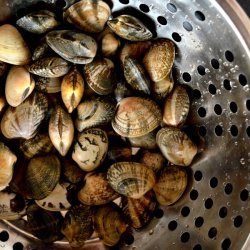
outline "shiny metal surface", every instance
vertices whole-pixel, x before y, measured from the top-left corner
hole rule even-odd
[[[155,24],[155,29],[158,37],[166,37],[175,41],[177,49],[174,72],[176,82],[188,85],[193,98],[191,111],[188,121],[187,132],[194,136],[195,141],[199,144],[200,152],[196,158],[190,170],[190,185],[183,198],[173,206],[167,207],[162,207],[164,214],[162,218],[153,220],[146,228],[138,232],[134,232],[134,242],[129,245],[123,245],[121,249],[157,249],[161,250],[170,249],[249,249],[250,215],[249,193],[250,189],[250,69],[250,54],[249,49],[250,43],[249,32],[246,25],[250,21],[242,14],[237,14],[241,11],[235,1],[213,0],[202,1],[194,0],[173,0],[169,1],[147,0],[138,0],[122,1],[113,0],[113,13],[131,13],[136,15],[141,19],[145,13]],[[44,249],[42,245],[27,238],[11,227],[1,222],[0,227],[0,233],[3,229],[10,232],[10,239],[3,243],[6,249],[12,249],[12,245],[17,241],[21,242],[25,249]],[[9,4],[10,13],[20,13],[19,8],[39,1],[3,0]],[[94,240],[86,245],[86,249],[104,249],[98,240]],[[68,245],[64,243],[56,243],[54,247],[45,249],[68,249]],[[63,1],[46,0],[52,6],[56,3],[63,7]],[[1,5],[0,13],[4,12]]]

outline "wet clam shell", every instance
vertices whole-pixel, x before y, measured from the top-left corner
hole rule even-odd
[[[32,59],[34,61],[35,61],[43,57],[45,57],[45,55],[50,54],[48,53],[52,51],[46,41],[45,37],[44,37],[39,41],[38,45],[35,48],[33,52]]]
[[[7,65],[5,62],[0,61],[0,77],[2,77],[7,71],[8,66]]]
[[[149,168],[141,163],[133,162],[118,162],[113,164],[112,164],[107,173],[107,178],[109,183],[114,190],[119,193],[125,196],[136,199],[140,198],[153,187],[156,181],[155,175],[153,171]]]
[[[83,180],[84,178],[85,173],[74,161],[66,159],[64,159],[62,163],[62,173],[65,179],[71,183],[75,184]]]
[[[186,134],[177,128],[171,127],[165,127],[161,129],[157,133],[156,137],[156,141],[163,155],[172,163],[176,165],[183,166],[189,166],[192,162],[193,159],[197,152],[197,147]]]
[[[186,188],[188,181],[188,177],[186,172],[184,168],[176,166],[170,166],[162,169],[160,176],[158,180],[153,189],[156,195],[158,202],[162,205],[166,206],[171,205],[179,200]]]
[[[112,121],[112,127],[119,135],[127,137],[137,137],[142,136],[152,131],[159,126],[162,119],[161,110],[154,101],[140,97],[128,97],[123,99],[118,103],[114,119]]]
[[[131,146],[136,147],[142,148],[145,149],[153,149],[157,148],[156,139],[156,131],[154,130],[144,135],[137,137],[128,138],[129,142],[130,142]]]
[[[61,91],[61,78],[59,77],[52,77],[54,78],[48,77],[44,77],[36,76],[35,79],[35,89],[41,92],[46,93],[57,93]]]

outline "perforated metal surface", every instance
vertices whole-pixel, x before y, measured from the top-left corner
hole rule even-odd
[[[166,37],[175,41],[177,49],[174,71],[175,81],[190,86],[190,93],[192,97],[192,106],[187,129],[187,133],[200,135],[193,139],[199,144],[200,151],[190,170],[190,184],[183,198],[173,206],[163,208],[163,216],[158,219],[156,217],[148,227],[138,232],[134,232],[134,243],[125,245],[121,249],[207,249],[247,249],[247,240],[250,230],[250,214],[249,203],[250,179],[250,92],[250,56],[249,49],[235,26],[219,4],[224,1],[208,0],[204,1],[188,0],[173,0],[169,1],[147,0],[116,0],[107,2],[112,2],[114,15],[118,13],[132,13],[142,18],[144,14],[152,19],[158,37]],[[45,249],[28,241],[8,227],[7,230],[11,231],[10,245],[7,240],[4,244],[6,249],[12,249],[13,242],[20,241],[25,246],[38,249]],[[90,249],[97,244],[90,242],[85,249]],[[0,223],[0,230],[7,227]],[[58,243],[63,248],[67,248],[67,245]],[[226,9],[227,3],[222,3]],[[104,248],[99,244],[100,249]],[[54,4],[52,0],[48,2]]]

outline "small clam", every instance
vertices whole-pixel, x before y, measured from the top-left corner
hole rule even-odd
[[[170,126],[179,127],[185,123],[189,110],[190,106],[190,102],[189,97],[185,88],[181,86],[177,86],[173,91],[170,96],[167,97],[164,106],[163,117],[163,121],[166,125]]]
[[[62,81],[61,90],[61,96],[64,103],[69,113],[72,113],[75,108],[77,107],[81,100],[84,92],[84,82],[83,78],[80,73],[75,66],[67,75],[65,75]]]
[[[47,113],[48,109],[48,100],[46,96],[41,93],[35,92],[17,107],[9,107],[6,112],[5,112],[1,121],[1,129],[4,136],[9,139],[14,138],[20,138],[29,139],[35,136],[37,132],[39,126],[45,117]]]
[[[72,153],[72,158],[79,166],[82,170],[87,171],[91,171],[99,167],[104,160],[106,156],[108,149],[108,138],[106,132],[98,128],[91,128],[93,129],[89,129],[85,130],[79,134]]]
[[[169,127],[165,127],[161,129],[157,133],[156,137],[156,141],[163,155],[172,163],[176,165],[183,166],[189,166],[197,152],[197,147],[186,134],[177,128]]]
[[[148,40],[152,38],[152,34],[140,20],[132,16],[128,15],[121,15],[117,17],[112,19],[107,22],[108,26],[119,36],[127,40],[134,41],[141,41]]]
[[[46,93],[57,93],[61,91],[61,79],[60,77],[56,77],[50,78],[52,77],[46,77],[36,76],[35,79],[35,89],[41,92]]]
[[[54,13],[50,11],[46,10],[38,10],[40,11],[33,12],[28,14],[17,20],[16,24],[27,31],[36,34],[41,34],[45,33],[50,30],[54,29],[56,27],[60,24],[56,19],[56,17]]]
[[[3,111],[7,104],[5,97],[1,96],[0,97],[0,115],[2,111]]]
[[[22,103],[32,92],[35,86],[35,83],[31,75],[28,71],[24,66],[12,66],[7,76],[5,88],[5,96],[7,101],[9,105],[15,107]]]
[[[53,50],[60,56],[66,60],[76,64],[86,64],[91,62],[96,55],[97,47],[97,43],[92,37],[82,33],[76,31],[66,30],[60,30],[56,31],[52,31],[46,35],[46,40],[48,44],[51,48]]]
[[[83,186],[78,193],[78,198],[81,203],[88,205],[102,205],[108,203],[113,200],[119,197],[119,194],[114,191],[110,186],[108,182],[106,177],[106,173],[88,173],[85,177]]]
[[[15,154],[13,154],[7,146],[5,146],[3,142],[0,142],[0,190],[1,190],[5,189],[6,185],[7,187],[12,178],[13,174],[13,168],[17,160],[17,158]]]
[[[73,122],[70,115],[65,111],[58,104],[57,106],[52,114],[50,118],[48,131],[49,133],[50,138],[54,146],[62,156],[66,155],[73,141],[74,133],[74,127]]]
[[[126,230],[128,225],[125,221],[124,217],[120,208],[114,203],[109,203],[109,204],[97,207],[94,213],[93,219],[95,231],[96,231],[99,237],[103,242],[104,244],[108,246],[112,246],[116,245],[119,241],[121,236]]]
[[[62,173],[65,179],[71,183],[75,184],[83,180],[84,178],[85,173],[84,172],[74,161],[66,159],[64,159],[62,163]]]
[[[39,157],[35,157],[30,160],[26,173],[25,179],[28,191],[31,198],[38,200],[42,199],[49,195],[53,190],[59,181],[61,169],[60,162],[58,158],[54,155],[47,155],[49,156]]]
[[[91,88],[95,92],[100,95],[105,95],[109,94],[113,92],[115,83],[114,74],[115,67],[113,62],[109,59],[105,58],[101,59],[96,59],[90,63],[85,65],[84,69],[84,73],[86,80],[86,81]]]
[[[7,71],[8,66],[7,65],[5,62],[0,61],[0,77],[2,77]]]
[[[153,187],[156,181],[155,175],[153,171],[149,168],[141,163],[131,162],[119,162],[112,164],[107,173],[107,178],[109,183],[114,190],[119,193],[125,196],[132,198],[137,199],[141,197]]]
[[[122,209],[124,213],[129,219],[131,223],[132,227],[136,228],[134,229],[139,229],[146,225],[152,218],[155,210],[157,206],[157,202],[153,191],[149,191],[139,199],[135,199],[126,197],[122,197]]]
[[[155,135],[156,137],[156,131],[154,130],[144,135],[138,137],[128,138],[129,141],[132,147],[137,147],[147,149],[153,149],[157,148],[156,140]]]
[[[170,72],[172,68],[175,56],[175,48],[174,44],[171,40],[165,39],[159,39],[155,41],[154,41],[151,46],[147,53],[145,55],[143,61],[144,66],[148,73],[152,81],[156,82],[160,81],[169,75]]]
[[[34,61],[35,61],[43,57],[45,57],[45,55],[50,54],[48,53],[52,51],[46,41],[45,37],[44,37],[39,41],[38,45],[35,48],[33,52],[32,59]]]
[[[5,24],[1,26],[0,27],[0,59],[1,61],[15,65],[24,65],[30,62],[31,58],[31,54],[29,49],[26,43],[17,29],[13,26],[9,24]]]
[[[179,200],[186,188],[188,180],[187,174],[184,168],[176,166],[170,166],[162,169],[160,176],[158,180],[153,189],[156,195],[156,197],[158,201],[161,205],[167,206],[172,204]]]
[[[83,246],[86,240],[90,238],[94,231],[93,227],[91,207],[90,206],[82,205],[77,205],[79,206],[74,206],[70,208],[70,210],[66,213],[62,226],[61,231],[67,239],[69,243],[72,248],[78,248],[82,249]]]
[[[128,97],[123,99],[118,103],[114,119],[112,121],[112,127],[119,135],[127,137],[138,137],[146,134],[152,131],[159,126],[162,119],[161,111],[155,102],[149,99],[138,97]]]
[[[78,105],[77,109],[77,113],[78,117],[76,121],[76,127],[79,132],[83,131],[85,129],[96,126],[108,124],[111,120],[113,117],[115,113],[115,103],[113,99],[109,97],[101,97],[103,98],[96,97],[98,98],[87,99],[89,100],[84,100],[82,103]]]
[[[36,61],[32,64],[30,65],[28,69],[30,73],[40,76],[45,77],[59,77],[64,75],[67,74],[70,68],[70,66],[68,62],[63,59],[59,57],[47,57],[45,58],[41,58]]]

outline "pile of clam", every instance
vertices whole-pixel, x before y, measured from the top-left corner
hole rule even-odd
[[[48,244],[66,237],[72,247],[81,247],[95,232],[105,245],[114,246],[120,242],[124,234],[133,228],[140,229],[150,222],[158,205],[168,206],[177,202],[185,191],[188,181],[186,166],[190,165],[197,152],[197,147],[182,129],[189,113],[190,101],[186,88],[174,82],[171,71],[175,57],[175,44],[166,38],[153,39],[151,31],[137,18],[129,15],[111,16],[111,10],[108,4],[101,0],[80,0],[64,10],[62,17],[58,17],[50,11],[44,10],[33,12],[18,19],[15,24],[5,24],[0,27],[0,77],[5,83],[5,96],[0,97],[1,124],[0,161],[0,219],[15,220],[24,220],[26,230]],[[24,38],[28,31],[41,41],[34,47]]]

